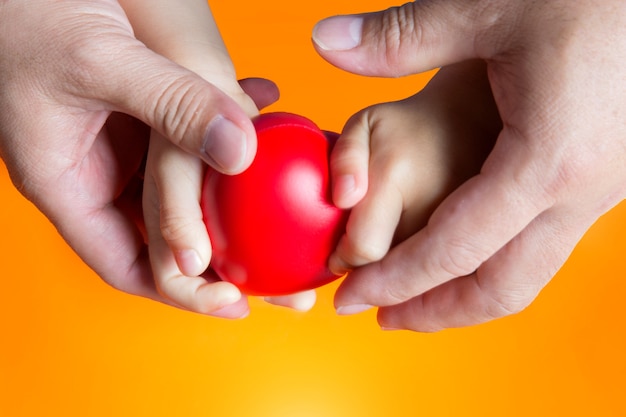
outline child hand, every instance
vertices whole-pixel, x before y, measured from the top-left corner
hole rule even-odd
[[[425,226],[430,215],[443,199],[462,183],[478,173],[499,132],[500,122],[490,91],[484,63],[474,61],[441,69],[423,91],[401,101],[375,105],[356,114],[348,121],[331,155],[331,171],[333,182],[333,200],[341,208],[352,208],[346,231],[329,261],[330,268],[338,274],[381,259],[393,245],[404,240]],[[342,288],[350,285],[349,275]]]

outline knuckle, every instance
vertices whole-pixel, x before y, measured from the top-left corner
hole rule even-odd
[[[484,311],[488,319],[494,319],[517,314],[524,310],[529,305],[529,301],[524,297],[515,294],[498,291],[496,292],[488,292],[485,294],[488,298],[485,302]]]
[[[10,178],[16,190],[26,198],[31,201],[38,195],[39,185],[37,181],[27,175],[26,173],[19,169],[13,169],[12,170],[10,166],[8,170]]]
[[[512,33],[509,27],[513,24],[508,17],[516,15],[502,8],[500,2],[488,0],[472,0],[474,1],[454,2],[441,6],[441,2],[431,1],[415,1],[385,10],[381,16],[378,28],[365,28],[372,33],[375,29],[378,33],[378,49],[384,52],[388,71],[398,71],[397,77],[405,74],[407,55],[414,54],[417,48],[429,55],[435,55],[442,43],[446,42],[445,36],[449,36],[449,27],[454,27],[463,34],[470,47],[473,40],[476,53],[487,56],[494,52],[489,49],[497,36],[496,43],[501,43],[500,39]],[[442,6],[447,10],[442,11]]]
[[[413,267],[412,262],[401,266],[401,273],[393,279],[389,280],[385,283],[376,288],[380,294],[376,294],[376,298],[385,302],[376,305],[384,306],[397,305],[421,295],[417,302],[406,304],[403,308],[408,309],[408,317],[415,321],[420,315],[414,311],[423,311],[422,308],[428,293],[428,283],[425,283],[418,271]],[[395,261],[385,258],[380,263],[375,264],[378,270],[378,275],[384,277],[390,269],[390,267],[398,267],[391,264]]]
[[[352,266],[356,267],[375,262],[383,258],[388,249],[378,242],[374,242],[361,238],[357,238],[348,233],[345,240],[342,241],[341,255],[344,260]]]
[[[395,305],[400,304],[412,298],[418,294],[413,290],[409,279],[409,283],[404,282],[402,283],[396,283],[396,285],[387,285],[382,288],[383,294],[383,299],[386,300],[386,305]]]
[[[189,309],[188,300],[186,300],[180,289],[176,286],[171,277],[166,278],[164,277],[159,277],[162,279],[155,279],[155,288],[160,297],[178,307]]]
[[[414,177],[416,170],[413,160],[406,149],[399,147],[395,147],[385,146],[381,151],[371,157],[371,165],[376,167],[376,174],[381,184],[390,184],[399,190],[405,187],[401,186],[406,183],[415,182],[415,180],[409,182],[407,179]]]
[[[213,312],[217,308],[211,303],[205,303],[201,301],[201,293],[204,287],[198,287],[193,290],[191,295],[191,299],[185,303],[187,308],[199,314],[207,315]]]
[[[359,165],[368,161],[368,154],[367,150],[360,146],[359,143],[353,140],[348,140],[344,137],[339,139],[333,149],[330,162],[332,170],[335,172],[352,171],[355,165]]]
[[[523,199],[528,203],[532,203],[536,210],[543,210],[553,205],[562,198],[574,195],[584,188],[593,188],[599,179],[595,174],[600,163],[595,154],[587,149],[574,148],[572,149],[544,149],[545,157],[537,158],[523,166],[526,168],[514,173],[512,190],[517,190],[517,197]],[[534,148],[530,150],[528,159],[535,157],[540,151]]]
[[[589,188],[598,183],[595,174],[598,170],[598,166],[602,166],[594,156],[594,152],[584,150],[570,152],[564,157],[562,161],[554,166],[552,173],[544,184],[545,193],[552,196],[558,196],[567,193],[575,193],[582,188]]]
[[[338,153],[342,153],[350,150],[354,147],[356,139],[360,138],[364,136],[369,136],[370,131],[369,127],[370,113],[370,108],[366,108],[351,116],[346,122],[342,132],[334,146],[333,151],[338,150]]]
[[[160,296],[180,307],[187,309],[196,310],[196,306],[193,305],[193,297],[191,297],[192,289],[188,288],[188,283],[182,283],[180,277],[174,276],[161,276],[155,280],[155,284],[157,292]]]
[[[468,275],[477,270],[487,257],[483,252],[476,244],[472,244],[473,240],[465,238],[455,238],[447,241],[443,243],[443,250],[440,251],[441,255],[431,260],[427,264],[428,276],[439,276],[441,271],[447,274],[451,277],[459,277]]]
[[[194,222],[187,216],[180,214],[177,210],[161,208],[160,225],[161,234],[164,240],[173,245],[181,245],[185,242],[190,240],[190,236],[193,236],[195,230],[198,228],[194,226]]]
[[[146,118],[159,123],[159,126],[155,126],[162,134],[176,145],[185,148],[185,144],[189,141],[189,136],[191,127],[199,116],[203,114],[202,110],[205,102],[204,97],[196,87],[196,80],[192,79],[191,75],[183,77],[179,77],[173,80],[154,93],[156,95],[152,101],[153,105],[151,109],[153,113],[152,117]]]
[[[465,15],[465,21],[470,23],[475,27],[474,38],[474,47],[478,56],[483,57],[489,57],[500,51],[497,49],[506,42],[515,32],[512,28],[516,27],[516,22],[518,14],[508,8],[502,8],[500,3],[496,1],[489,0],[485,1],[474,1],[472,7],[465,9],[469,15]]]
[[[482,296],[483,312],[487,320],[497,319],[498,318],[517,314],[524,310],[529,305],[536,295],[538,291],[532,288],[512,287],[510,286],[504,287],[500,285],[488,285],[486,280],[483,274],[478,272],[476,282],[479,290]]]

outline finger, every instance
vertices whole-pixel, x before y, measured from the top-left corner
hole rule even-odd
[[[219,171],[231,174],[242,172],[251,162],[256,152],[256,135],[249,116],[233,99],[198,75],[152,52],[138,42],[133,47],[117,48],[120,52],[104,65],[97,63],[90,66],[91,77],[99,81],[89,89],[93,96],[109,103],[116,110],[132,115],[146,123],[179,147],[200,158]]]
[[[311,290],[285,296],[272,296],[264,297],[264,300],[269,303],[274,305],[286,307],[299,311],[305,312],[310,310],[315,305],[316,299],[316,291]]]
[[[147,175],[151,177],[150,185],[154,184],[157,194],[156,199],[147,203],[159,207],[152,212],[158,213],[158,218],[150,220],[151,226],[159,226],[158,230],[151,230],[151,237],[158,233],[172,250],[180,270],[185,276],[198,276],[207,269],[211,256],[211,247],[207,230],[203,220],[203,214],[199,203],[201,196],[202,183],[204,174],[204,167],[201,160],[174,147],[157,133],[153,132],[151,140],[151,146],[149,154]]]
[[[162,297],[157,292],[153,282],[144,236],[139,226],[142,217],[140,213],[142,183],[137,175],[148,139],[147,130],[133,120],[118,114],[113,114],[107,123],[107,127],[99,132],[88,154],[82,156],[79,163],[55,171],[55,158],[51,157],[46,160],[46,169],[34,176],[27,170],[23,173],[27,186],[19,186],[21,191],[48,217],[66,241],[85,263],[110,285],[125,292],[161,301]],[[51,133],[59,126],[43,122],[43,130],[36,129],[30,137],[43,137],[41,132]],[[21,163],[32,170],[32,159],[25,158]],[[112,170],[111,166],[118,164],[120,160],[125,164],[121,168]]]
[[[147,172],[150,179],[148,186],[156,190],[150,199],[148,192],[145,206],[153,207],[146,214],[146,221],[148,225],[150,246],[160,245],[163,240],[170,249],[178,267],[179,274],[185,277],[197,277],[208,267],[211,255],[210,241],[203,220],[203,215],[199,204],[204,170],[202,162],[194,156],[176,149],[159,134],[153,131],[149,159],[149,166]],[[194,286],[193,281],[175,280],[170,278],[178,271],[170,270],[164,265],[153,262],[155,276],[160,291],[190,309],[199,308],[190,306],[193,300],[181,301],[180,296],[171,295],[182,291],[175,286]],[[250,80],[245,83],[252,91],[255,97],[264,102],[270,101],[276,89],[273,83],[263,80]]]
[[[275,83],[269,80],[261,78],[247,78],[239,81],[239,84],[243,91],[253,100],[256,107],[260,110],[274,103],[279,99],[280,95],[279,89]]]
[[[402,211],[402,197],[398,189],[382,182],[376,181],[370,189],[367,197],[351,211],[346,227],[346,232],[341,238],[334,253],[329,257],[329,267],[336,275],[341,275],[355,268],[380,260],[389,251]]]
[[[447,133],[445,127],[432,128],[432,121],[438,117],[428,114],[429,108],[420,108],[420,96],[416,95],[405,100],[374,106],[358,114],[349,121],[331,158],[331,173],[336,176],[338,172],[361,172],[356,177],[364,177],[369,184],[367,194],[352,210],[347,226],[347,232],[340,241],[336,251],[330,258],[329,267],[338,274],[380,259],[386,254],[393,241],[401,241],[423,227],[437,205],[455,188],[463,181],[478,172],[478,167],[468,171],[464,167],[468,163],[455,160],[455,155],[460,155],[459,144],[466,142],[457,134]],[[472,144],[463,156],[471,161],[484,161],[484,156],[478,157],[474,156],[476,145]],[[370,172],[376,174],[366,179]]]
[[[191,277],[181,274],[169,248],[165,242],[156,240],[151,242],[150,251],[150,259],[155,273],[154,278],[158,291],[164,298],[169,300],[179,307],[196,313],[233,319],[246,317],[249,312],[247,301],[233,284],[220,280],[209,271],[201,276],[195,276]]]
[[[236,287],[231,284],[219,281],[216,277],[200,275],[207,267],[211,255],[210,242],[202,218],[202,214],[198,204],[202,174],[202,163],[192,156],[177,149],[165,149],[172,145],[157,134],[152,137],[150,152],[146,169],[146,176],[144,186],[144,216],[148,236],[150,259],[156,288],[163,297],[179,307],[199,313],[234,318],[245,316],[247,312],[247,304]]]
[[[335,251],[329,258],[329,268],[338,275],[342,275],[354,268],[381,259],[389,248],[402,211],[402,196],[397,188],[388,186],[388,183],[396,183],[388,179],[388,171],[385,166],[370,168],[370,151],[372,135],[370,109],[366,109],[352,117],[347,123],[332,152],[330,162],[333,187],[333,200],[338,207],[352,209],[346,228],[346,232],[339,242]],[[370,170],[382,174],[372,179],[368,178]]]
[[[483,265],[473,274],[450,281],[402,304],[379,309],[378,320],[383,329],[406,329],[425,332],[432,332],[447,328],[468,326],[485,322],[520,312],[530,304],[563,264],[588,227],[594,222],[589,219],[574,219],[571,213],[558,209],[551,209],[541,214],[526,229]]]
[[[152,239],[150,243],[150,260],[154,273],[154,280],[157,289],[162,298],[181,308],[201,314],[230,318],[241,318],[246,316],[249,310],[246,300],[235,286],[229,283],[221,281],[213,276],[185,276],[179,270],[178,265],[168,245],[164,240]]]
[[[393,77],[421,72],[472,58],[486,58],[487,50],[481,48],[483,38],[494,28],[498,27],[498,37],[505,37],[507,32],[513,30],[511,25],[501,23],[506,17],[515,15],[511,7],[503,8],[496,2],[471,2],[460,0],[422,0],[408,3],[399,7],[393,7],[380,12],[356,15],[334,16],[321,21],[314,28],[312,37],[315,46],[320,55],[334,65],[345,70],[364,75],[388,76]]]
[[[346,124],[342,133],[334,144],[330,159],[330,166],[333,202],[338,208],[349,209],[355,205],[365,196],[368,186],[368,168],[370,153],[370,147],[369,138],[371,133],[368,123],[367,111],[363,111],[352,117]]]
[[[401,303],[455,278],[472,274],[482,264],[524,229],[534,218],[552,205],[552,200],[545,191],[545,177],[540,177],[536,159],[520,138],[513,140],[502,136],[488,159],[481,174],[467,181],[447,198],[432,215],[426,227],[410,238],[393,248],[384,259],[353,271],[341,285],[336,295],[335,303],[338,308],[353,305],[372,305],[383,306]]]
[[[64,196],[61,200],[59,196],[63,191],[65,185],[58,183],[54,191],[57,198],[54,203],[47,203],[43,210],[66,241],[87,265],[108,284],[121,291],[159,301],[163,301],[154,284],[147,250],[142,233],[137,227],[134,219],[127,215],[114,204],[106,204],[100,207],[86,207],[75,203],[80,197]],[[42,194],[41,199],[45,200],[46,196]]]

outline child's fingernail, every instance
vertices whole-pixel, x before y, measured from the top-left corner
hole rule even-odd
[[[197,251],[189,249],[179,251],[176,255],[176,261],[181,272],[183,275],[192,277],[200,275],[205,270],[204,264],[202,260]]]
[[[374,306],[366,304],[355,304],[353,305],[343,306],[337,307],[336,312],[340,315],[351,315],[360,313],[370,309]]]
[[[243,165],[246,154],[246,149],[247,145],[245,132],[239,128],[236,124],[222,116],[216,116],[209,124],[202,150],[208,163],[214,168],[222,172],[238,172]]]
[[[358,46],[361,42],[363,18],[358,16],[335,16],[321,21],[316,25],[313,31],[313,40],[321,49],[329,51],[343,51],[352,49]]]
[[[381,326],[381,330],[386,331],[397,331],[402,329],[395,327],[384,326]]]
[[[356,190],[356,180],[354,175],[348,174],[339,176],[335,179],[334,188],[334,201],[337,206],[344,208],[348,208],[353,204],[351,198],[354,194]]]
[[[212,312],[209,315],[222,318],[235,319],[241,319],[247,317],[249,314],[249,308],[247,304],[237,302],[233,304],[227,305]]]

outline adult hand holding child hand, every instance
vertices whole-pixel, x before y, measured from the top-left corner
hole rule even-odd
[[[526,307],[560,268],[584,233],[598,218],[626,197],[626,42],[626,3],[620,0],[571,2],[560,0],[542,2],[503,0],[421,0],[376,13],[328,18],[317,25],[312,35],[318,52],[331,63],[347,71],[370,76],[398,77],[477,58],[486,61],[489,82],[503,127],[479,174],[462,184],[435,211],[424,228],[390,250],[385,256],[353,271],[337,292],[335,303],[339,309],[356,311],[369,305],[380,306],[378,321],[383,327],[427,331],[476,324],[514,313]],[[348,192],[362,195],[359,162],[354,161],[355,188]]]

